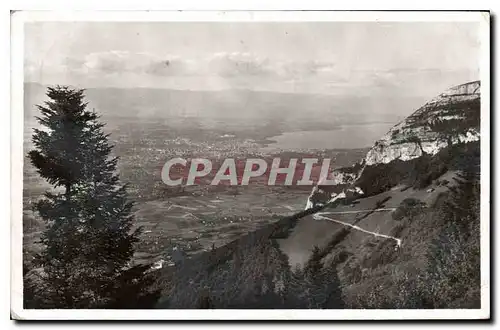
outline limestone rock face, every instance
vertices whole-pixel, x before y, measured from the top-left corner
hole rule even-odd
[[[428,102],[404,120],[393,127],[374,144],[360,164],[348,169],[337,169],[332,174],[334,185],[315,187],[308,199],[306,208],[314,206],[318,200],[326,202],[328,198],[348,189],[355,189],[354,184],[361,176],[365,168],[381,164],[388,164],[395,160],[408,161],[420,157],[424,154],[434,155],[442,149],[454,144],[471,142],[480,140],[480,82],[476,81],[452,87]]]
[[[395,126],[379,140],[375,144],[365,157],[366,165],[386,164],[397,159],[404,161],[410,160],[422,156],[423,152],[433,155],[443,148],[447,147],[449,143],[453,144],[461,142],[467,142],[478,141],[480,136],[479,125],[480,82],[476,81],[451,88],[430,101],[400,123]]]

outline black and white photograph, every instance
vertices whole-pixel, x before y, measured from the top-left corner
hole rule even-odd
[[[489,11],[463,12],[98,12],[62,13],[20,11],[12,14],[12,118],[12,313],[14,319],[329,319],[426,319],[447,318],[486,319],[490,317],[490,178]]]

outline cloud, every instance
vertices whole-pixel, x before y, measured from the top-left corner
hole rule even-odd
[[[154,60],[154,58],[151,54],[143,53],[134,53],[122,51],[110,51],[108,52],[92,53],[88,54],[80,64],[86,71],[93,73],[104,73],[127,72],[139,72],[144,70],[144,66]],[[70,71],[73,68],[69,67]],[[74,62],[78,64],[78,61]]]
[[[80,58],[68,57],[57,58],[52,57],[38,63],[25,61],[25,77],[27,81],[69,84],[85,86],[148,87],[200,90],[243,89],[284,92],[347,95],[359,96],[364,95],[415,95],[432,96],[441,89],[470,80],[477,79],[477,73],[465,70],[422,69],[403,68],[395,67],[388,70],[377,68],[359,68],[345,64],[313,60],[296,61],[272,59],[247,52],[219,52],[207,56],[187,58],[171,55],[160,55],[143,52],[136,53],[125,51],[108,51],[88,54]]]
[[[335,73],[335,64],[315,61],[294,62],[273,60],[246,52],[221,52],[201,58],[182,58],[170,55],[160,56],[147,53],[136,53],[121,51],[107,51],[109,52],[90,53],[82,59],[64,58],[61,64],[67,71],[83,72],[90,74],[100,74],[131,73],[158,76],[206,76],[235,77],[261,77],[287,79],[295,77],[315,75],[326,75]]]
[[[260,56],[247,52],[220,52],[207,56],[196,58],[183,58],[173,55],[158,55],[144,52],[136,53],[124,51],[109,51],[88,54],[82,58],[62,58],[59,63],[52,60],[39,68],[48,72],[62,72],[66,75],[76,74],[85,75],[95,80],[100,78],[133,75],[139,79],[174,78],[225,79],[231,81],[239,86],[254,84],[264,84],[272,82],[291,86],[322,85],[326,87],[348,88],[350,86],[363,86],[392,84],[397,77],[413,75],[415,71],[406,69],[387,71],[371,70],[359,70],[329,62],[312,60],[306,61],[293,61],[277,60]],[[27,68],[30,75],[36,74],[36,65],[30,64]]]

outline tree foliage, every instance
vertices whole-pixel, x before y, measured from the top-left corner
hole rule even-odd
[[[288,292],[289,296],[287,300],[288,304],[287,308],[330,309],[337,309],[344,308],[337,271],[334,264],[324,265],[322,258],[321,250],[315,246],[310,257],[303,268],[298,267],[293,271],[290,279]]]
[[[391,274],[389,286],[378,285],[365,292],[356,295],[351,307],[356,308],[480,308],[481,303],[480,256],[480,189],[477,168],[473,167],[463,172],[455,179],[456,185],[452,187],[444,202],[435,208],[431,214],[432,225],[438,227],[435,236],[423,252],[425,264],[419,271],[411,273],[399,267],[399,263],[392,264],[386,270]],[[424,223],[416,222],[409,225],[420,226]],[[404,204],[419,205],[418,201]],[[413,206],[407,210],[414,210]],[[423,228],[416,228],[417,232]]]
[[[473,167],[460,174],[456,179],[457,185],[451,188],[450,196],[441,208],[441,221],[445,224],[439,235],[433,242],[429,250],[428,257],[429,262],[427,271],[421,282],[425,295],[431,302],[432,308],[480,308],[480,190],[478,173]]]
[[[412,220],[416,216],[420,214],[426,207],[425,203],[415,198],[405,198],[400,204],[397,208],[392,214],[392,218],[399,221],[406,217]]]
[[[130,266],[135,244],[139,240],[140,228],[133,230],[132,203],[127,200],[126,186],[120,184],[116,168],[118,159],[111,156],[112,148],[96,113],[88,110],[84,98],[84,91],[58,86],[47,90],[49,101],[38,107],[42,115],[37,119],[44,129],[35,129],[33,137],[34,149],[29,152],[29,158],[41,176],[55,188],[62,187],[63,191],[57,189],[46,192],[45,197],[35,203],[34,210],[47,225],[40,240],[44,248],[36,257],[32,265],[40,270],[35,279],[38,289],[36,294],[42,306],[48,308],[99,308],[108,306],[133,307],[138,301],[153,300],[155,295],[143,290],[151,282],[146,275],[147,266]]]

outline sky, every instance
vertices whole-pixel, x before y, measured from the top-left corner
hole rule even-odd
[[[37,22],[25,24],[25,81],[46,84],[67,84],[85,88],[98,87],[148,87],[187,90],[219,90],[242,89],[288,93],[309,93],[347,96],[366,95],[400,95],[404,97],[431,97],[449,87],[479,78],[479,23],[453,22],[262,22],[255,23],[207,22]]]

